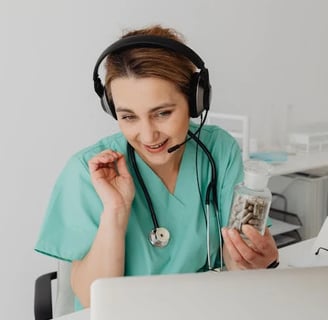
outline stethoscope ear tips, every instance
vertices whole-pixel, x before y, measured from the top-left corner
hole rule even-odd
[[[168,243],[170,238],[170,234],[168,230],[166,228],[160,227],[152,230],[149,235],[149,240],[152,245],[158,247],[162,248],[166,246]]]

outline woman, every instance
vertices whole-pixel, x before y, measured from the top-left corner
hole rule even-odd
[[[121,132],[106,138],[74,155],[67,164],[56,183],[36,249],[40,252],[72,262],[71,284],[78,299],[77,309],[90,305],[90,285],[96,278],[135,275],[197,272],[225,266],[228,270],[258,268],[265,268],[278,259],[278,253],[274,241],[267,228],[263,237],[252,226],[244,226],[243,231],[248,239],[247,244],[236,230],[228,230],[222,227],[227,225],[234,186],[242,180],[242,164],[240,151],[237,143],[228,133],[218,127],[194,124],[190,119],[207,112],[209,105],[210,88],[207,71],[197,57],[177,44],[166,43],[165,38],[182,42],[175,30],[154,26],[149,28],[133,31],[123,36],[124,46],[120,41],[111,46],[97,62],[94,76],[96,93],[101,96],[103,108],[117,119]],[[106,80],[104,88],[97,76],[97,70],[102,59],[106,59]],[[145,43],[150,39],[155,42],[164,39],[160,45]],[[140,46],[138,36],[147,36]],[[224,241],[221,251],[221,235]],[[201,68],[201,72],[197,72],[196,67]]]

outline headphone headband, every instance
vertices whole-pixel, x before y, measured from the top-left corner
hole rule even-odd
[[[197,117],[205,109],[209,110],[210,88],[208,72],[204,62],[197,53],[183,43],[176,40],[160,36],[148,35],[135,35],[122,38],[115,42],[105,49],[99,57],[95,65],[93,73],[94,88],[101,101],[104,111],[111,114],[116,118],[115,109],[111,100],[107,96],[105,88],[100,79],[98,71],[100,65],[107,56],[113,53],[118,53],[128,49],[139,48],[160,48],[178,53],[189,59],[200,71],[193,74],[191,81],[191,86],[193,91],[190,106],[191,111],[190,113],[192,117]]]
[[[190,48],[181,42],[171,39],[159,36],[147,35],[136,35],[120,39],[112,44],[107,48],[103,52],[98,59],[95,66],[93,74],[94,81],[98,76],[98,70],[99,66],[106,57],[110,54],[115,52],[116,53],[120,52],[124,50],[135,48],[158,48],[169,49],[173,51],[181,54],[186,57],[199,69],[203,69],[205,64],[198,54]]]

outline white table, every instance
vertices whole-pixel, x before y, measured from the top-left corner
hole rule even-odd
[[[313,247],[315,243],[315,237],[307,240],[299,242],[295,244],[288,246],[279,249],[279,256],[280,264],[279,268],[294,267],[307,267],[324,266],[328,266],[328,252],[324,250],[320,250],[319,254],[315,255],[313,252]],[[328,287],[327,290],[328,293]]]
[[[277,164],[274,164],[272,174],[273,176],[278,175],[290,174],[291,173],[300,172],[323,167],[328,166],[328,152],[311,152],[307,153],[297,153],[293,155],[288,155],[288,161]]]

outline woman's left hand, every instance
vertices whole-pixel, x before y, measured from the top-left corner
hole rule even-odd
[[[243,239],[240,234],[236,229],[222,228],[222,234],[224,242],[223,251],[224,262],[228,270],[236,270],[249,269],[266,268],[274,261],[278,260],[278,250],[274,240],[268,228],[266,228],[263,236],[253,227],[249,225],[243,225],[243,232],[248,239]]]

